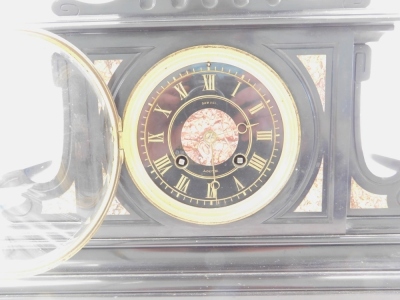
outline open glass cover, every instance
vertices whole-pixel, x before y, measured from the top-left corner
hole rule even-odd
[[[0,103],[0,265],[0,278],[11,278],[40,273],[71,257],[89,241],[105,215],[116,186],[119,171],[117,129],[117,115],[108,90],[88,60],[77,50],[68,43],[48,33],[20,31],[6,34],[6,49],[2,49],[3,80],[2,99]]]

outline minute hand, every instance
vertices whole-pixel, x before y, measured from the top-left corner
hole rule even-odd
[[[214,196],[217,201],[217,189],[219,188],[219,184],[216,180],[215,169],[214,160],[214,156],[213,143],[210,144],[211,148],[211,156],[212,164],[213,178],[213,182],[211,184],[211,188]],[[218,184],[218,188],[217,186]]]

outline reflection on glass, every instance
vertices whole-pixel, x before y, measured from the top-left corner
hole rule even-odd
[[[89,67],[70,46],[64,44],[54,37],[45,37],[41,34],[30,34],[15,33],[11,37],[14,41],[12,49],[5,50],[9,60],[5,61],[6,73],[6,94],[0,104],[0,134],[3,146],[0,151],[0,278],[26,275],[48,269],[83,246],[82,242],[92,234],[104,215],[115,184],[117,165],[115,138],[115,118],[110,112],[107,93]]]
[[[396,166],[391,167],[383,163],[382,160],[376,159],[377,155],[400,161],[400,144],[398,136],[398,128],[400,128],[400,120],[399,116],[400,106],[400,100],[398,91],[399,79],[391,70],[397,70],[400,66],[400,58],[398,54],[400,53],[400,32],[398,28],[395,31],[385,34],[378,43],[369,43],[372,50],[371,75],[370,79],[362,83],[360,106],[360,121],[362,148],[366,164],[372,173],[380,177],[391,177],[398,171]]]

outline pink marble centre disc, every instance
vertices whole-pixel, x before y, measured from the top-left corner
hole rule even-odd
[[[188,156],[195,162],[201,165],[207,166],[211,166],[212,162],[216,165],[223,163],[231,157],[237,148],[238,140],[238,133],[236,125],[232,118],[227,114],[220,110],[212,108],[206,108],[193,113],[187,120],[182,128],[181,139],[183,148]]]

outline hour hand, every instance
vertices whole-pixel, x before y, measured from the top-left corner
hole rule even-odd
[[[240,123],[236,125],[237,130],[239,134],[243,134],[247,132],[250,128],[259,124],[260,123],[250,124]]]
[[[217,190],[219,189],[220,185],[218,181],[216,181],[215,168],[215,164],[214,160],[215,156],[214,151],[214,144],[217,138],[215,132],[213,131],[209,131],[204,134],[204,142],[208,144],[211,150],[211,161],[213,176],[213,180],[212,182],[208,184],[207,198],[215,198],[216,201],[217,199]]]

